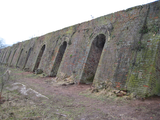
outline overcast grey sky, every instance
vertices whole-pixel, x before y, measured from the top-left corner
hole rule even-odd
[[[150,2],[157,1],[155,0],[78,0],[80,1],[72,0],[0,0],[0,37],[4,39],[6,44],[12,45],[12,44],[25,40],[27,40],[33,37],[38,36],[67,27],[76,24],[84,22],[92,19],[92,15],[95,18],[109,14],[117,11],[124,10],[131,7],[139,5],[142,5]]]

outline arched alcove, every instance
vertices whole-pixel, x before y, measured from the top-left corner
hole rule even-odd
[[[8,65],[8,61],[10,57],[11,53],[11,51],[10,51],[8,56],[6,62]]]
[[[19,66],[17,66],[21,57],[21,55],[23,51],[23,50],[22,48],[18,58],[16,65],[17,68]]]
[[[6,57],[7,51],[6,51],[3,56],[2,61],[3,63]]]
[[[51,75],[49,75],[55,77],[56,76],[60,65],[64,54],[67,46],[67,42],[65,40],[62,45],[60,47],[55,60],[51,73]]]
[[[40,51],[38,56],[33,70],[34,73],[37,68],[38,70],[39,65],[41,61],[41,59],[43,55],[45,49],[45,45],[43,45]]]
[[[2,61],[5,53],[3,52],[5,51],[1,52],[1,56],[0,61],[1,63]]]
[[[12,62],[17,49],[16,49],[13,54],[10,64],[11,66],[12,64]]]
[[[24,69],[28,60],[31,53],[31,50],[33,49],[30,48],[27,55],[23,68]]]
[[[86,84],[92,83],[97,69],[98,65],[101,55],[104,45],[106,41],[106,36],[104,34],[100,34],[96,36],[93,41],[91,45],[90,51],[88,55],[88,56],[83,72],[82,77],[80,82],[83,83],[88,83]]]

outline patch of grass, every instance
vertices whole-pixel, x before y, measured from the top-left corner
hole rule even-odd
[[[4,97],[7,101],[8,94],[9,96],[9,100],[2,104],[0,108],[0,119],[12,120],[19,119],[19,120],[26,119],[43,119],[48,118],[53,119],[52,113],[49,111],[55,111],[49,106],[51,106],[50,103],[46,102],[46,104],[42,104],[41,102],[35,102],[32,100],[20,94],[16,90],[8,92],[7,89],[4,93]]]

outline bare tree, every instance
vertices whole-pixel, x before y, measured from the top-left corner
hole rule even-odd
[[[0,76],[0,104],[2,101],[2,92],[5,85],[8,81],[10,76],[10,71],[8,68],[5,73]],[[6,45],[3,38],[0,38],[0,52],[1,54],[1,49],[3,49],[4,48],[8,46]],[[0,70],[0,73],[3,73],[2,67]]]
[[[1,102],[2,98],[2,95],[3,89],[6,84],[9,80],[10,76],[10,72],[11,72],[8,68],[2,76],[0,76],[0,104],[2,101]],[[2,71],[1,70],[1,72],[2,72]]]
[[[5,43],[3,38],[0,38],[0,49],[5,48],[3,47],[7,47],[7,45]]]

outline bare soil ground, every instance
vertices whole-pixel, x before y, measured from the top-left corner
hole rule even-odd
[[[160,120],[160,97],[156,96],[145,99],[144,101],[135,99],[131,100],[127,100],[123,98],[118,97],[106,97],[105,94],[91,93],[90,89],[91,85],[70,85],[64,86],[55,81],[55,78],[51,77],[43,77],[40,75],[36,75],[32,73],[28,72],[21,71],[16,69],[10,68],[11,72],[10,81],[5,87],[6,89],[3,90],[3,103],[0,104],[0,119],[9,120]]]

